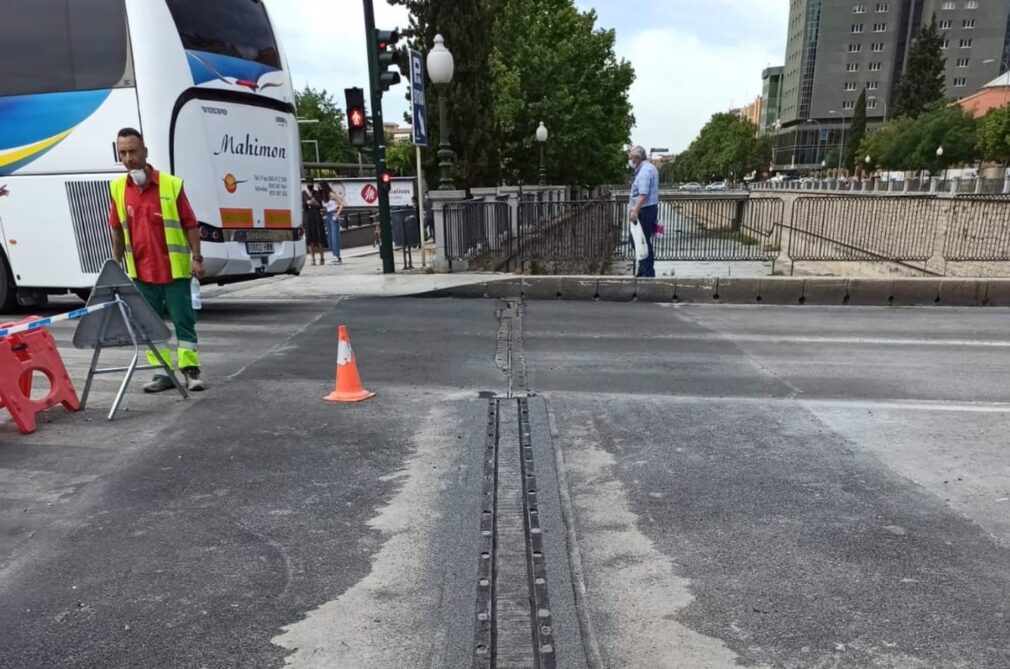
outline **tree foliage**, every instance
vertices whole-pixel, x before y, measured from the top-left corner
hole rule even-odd
[[[906,116],[914,119],[936,103],[943,101],[945,96],[945,75],[946,61],[942,51],[944,37],[939,31],[936,16],[933,15],[931,22],[923,27],[913,41],[904,70],[897,83],[893,112],[895,116]]]
[[[865,88],[857,100],[853,117],[850,133],[843,158],[844,165],[850,174],[854,172],[857,161],[861,160],[864,154],[860,152],[860,146],[866,134],[867,124],[867,102]]]
[[[928,170],[933,173],[953,165],[973,162],[977,157],[977,120],[959,107],[935,106],[915,119],[905,117],[897,119],[871,132],[863,141],[860,147],[861,155],[871,155],[873,166],[899,170]],[[943,146],[943,156],[937,156],[937,149]]]
[[[615,32],[597,28],[595,11],[580,12],[570,0],[497,0],[494,5],[494,46],[490,64],[496,97],[494,108],[503,178],[514,183],[536,183],[539,164],[539,148],[534,131],[542,121],[549,131],[547,170],[549,183],[584,184],[610,183],[626,177],[626,150],[633,122],[628,92],[635,76],[631,64],[614,56]]]
[[[678,157],[672,168],[672,175],[675,181],[704,181],[721,179],[740,178],[767,165],[771,158],[771,146],[768,138],[759,138],[754,124],[733,114],[717,113],[712,117],[686,151]]]
[[[349,141],[344,121],[344,113],[325,89],[317,90],[307,86],[304,90],[295,92],[297,114],[300,119],[313,119],[319,122],[310,124],[299,124],[301,140],[318,142],[320,158],[324,162],[351,162],[357,160],[356,153]],[[307,160],[315,159],[314,153],[306,156]]]
[[[980,122],[977,131],[978,135],[977,140],[979,154],[982,159],[1006,164],[1010,162],[1010,106],[990,110]]]
[[[447,93],[451,144],[457,155],[456,170],[457,184],[464,187],[487,186],[501,181],[536,183],[539,169],[539,146],[533,137],[541,120],[548,127],[547,160],[549,182],[594,185],[624,178],[625,150],[633,123],[628,94],[634,75],[630,64],[615,58],[615,33],[597,28],[595,12],[580,12],[571,0],[389,0],[390,4],[406,6],[411,16],[411,46],[424,53],[431,49],[436,32],[442,35],[456,62],[456,73]],[[425,152],[426,173],[433,179],[438,171],[435,145],[440,137],[437,108],[440,92],[428,86],[429,127],[434,146]]]
[[[455,71],[446,95],[450,142],[455,155],[455,180],[458,187],[492,186],[498,179],[497,135],[495,126],[494,91],[490,67],[493,17],[490,0],[388,0],[389,4],[405,6],[410,13],[410,46],[425,54],[433,48],[435,34],[441,34],[454,57]],[[436,147],[441,138],[438,105],[443,92],[429,85],[426,90],[430,146],[424,153],[425,171],[431,184],[436,182],[438,173]]]

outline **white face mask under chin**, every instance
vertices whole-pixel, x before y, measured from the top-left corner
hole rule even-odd
[[[146,185],[148,177],[145,170],[130,170],[129,173],[134,182],[138,187],[142,188]]]

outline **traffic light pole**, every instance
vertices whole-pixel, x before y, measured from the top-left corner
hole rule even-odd
[[[373,127],[373,146],[376,169],[376,184],[379,194],[379,215],[381,239],[380,246],[380,255],[383,267],[383,273],[390,274],[395,272],[395,263],[393,248],[389,190],[381,180],[386,171],[385,141],[382,110],[382,90],[379,81],[379,65],[373,44],[375,31],[373,0],[363,0],[369,70],[369,85],[371,96]]]

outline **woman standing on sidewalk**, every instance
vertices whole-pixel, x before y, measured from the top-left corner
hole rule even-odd
[[[302,193],[303,209],[303,223],[305,231],[307,248],[312,260],[312,265],[316,265],[316,254],[319,254],[319,264],[324,264],[324,243],[325,231],[321,212],[322,206],[321,201],[322,197],[320,187],[309,177]]]
[[[333,188],[327,182],[324,186],[326,217],[326,226],[330,249],[333,256],[332,264],[341,264],[341,238],[340,234],[341,228],[340,222],[345,204],[343,186],[339,184]]]

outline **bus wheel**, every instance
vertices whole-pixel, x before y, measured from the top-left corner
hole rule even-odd
[[[9,313],[17,308],[17,291],[13,281],[9,266],[4,254],[0,251],[0,312]]]

